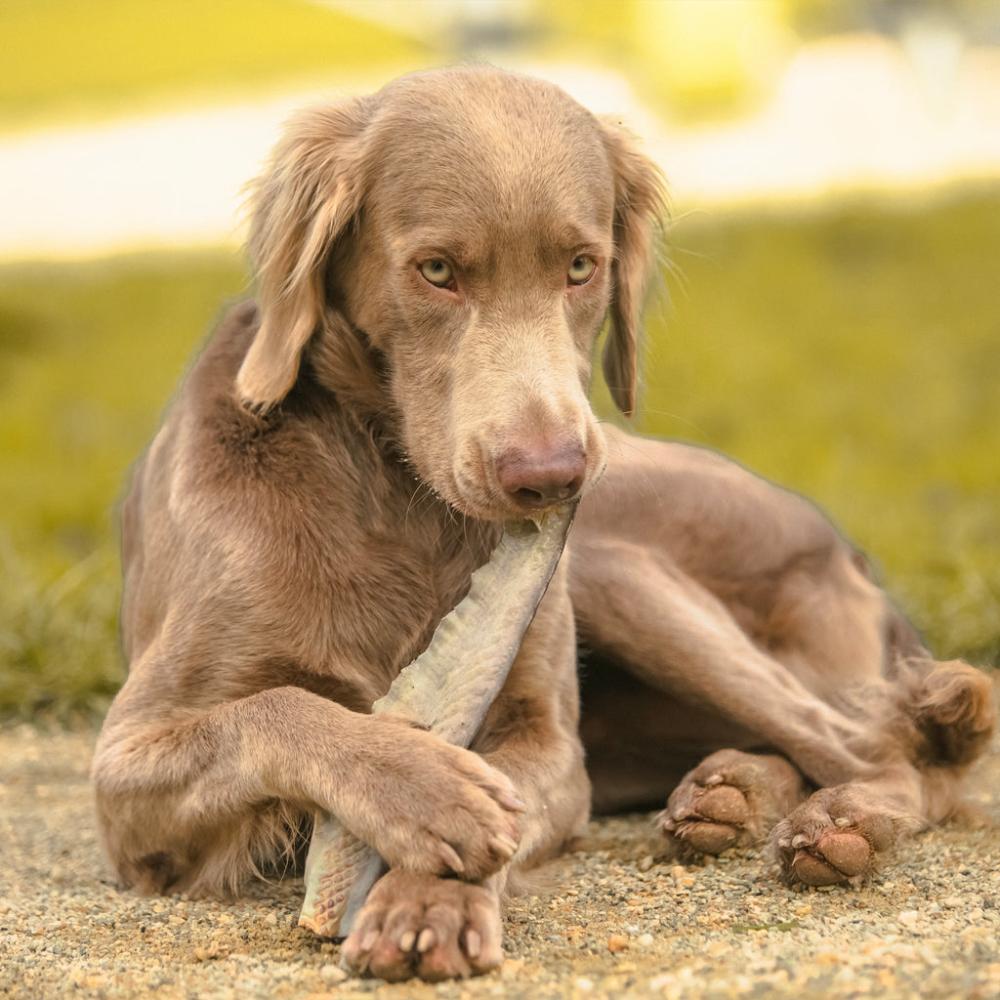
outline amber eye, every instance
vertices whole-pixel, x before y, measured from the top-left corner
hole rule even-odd
[[[579,255],[573,259],[567,273],[568,279],[571,284],[580,285],[587,283],[593,275],[596,269],[596,263],[593,258],[585,255]]]
[[[453,281],[453,270],[446,260],[435,258],[423,262],[419,266],[420,273],[428,282],[437,287],[446,287]]]

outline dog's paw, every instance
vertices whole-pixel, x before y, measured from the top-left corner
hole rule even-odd
[[[346,826],[379,853],[390,866],[415,873],[442,876],[452,874],[477,882],[497,872],[514,857],[520,843],[518,816],[525,808],[509,778],[474,752],[448,744],[432,733],[422,732],[390,719],[374,717],[374,733],[388,740],[373,746],[368,765],[367,795],[354,796],[338,805]]]
[[[482,974],[498,967],[503,960],[499,903],[496,894],[483,886],[393,870],[387,873],[373,888],[342,948],[343,963],[355,974],[368,974],[392,982],[415,978],[436,981]]]
[[[702,854],[718,854],[731,847],[751,844],[760,840],[772,824],[801,798],[803,785],[798,771],[783,758],[750,754],[735,750],[722,750],[711,755],[685,776],[669,797],[666,807],[657,817],[659,827],[674,845],[680,856],[689,858]]]
[[[778,824],[772,832],[772,842],[785,880],[791,885],[822,886],[843,884],[858,885],[864,883],[877,869],[887,853],[915,823],[880,800],[878,795],[863,787],[849,784],[819,790]]]

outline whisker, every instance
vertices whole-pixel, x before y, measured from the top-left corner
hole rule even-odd
[[[700,434],[707,434],[707,430],[702,426],[692,419],[675,412],[671,411],[643,406],[642,411],[643,415],[649,414],[655,416],[667,417],[675,420],[696,431]]]
[[[404,527],[407,523],[411,508],[419,511],[421,502],[430,499],[432,495],[427,484],[418,479],[417,485],[411,496],[404,515]],[[422,489],[425,492],[421,495]]]

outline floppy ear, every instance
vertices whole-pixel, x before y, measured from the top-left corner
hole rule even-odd
[[[325,266],[335,242],[357,215],[363,198],[362,134],[370,115],[372,98],[361,98],[333,106],[309,110],[291,119],[264,172],[253,188],[249,251],[256,278],[260,325],[237,376],[236,387],[245,406],[264,412],[283,400],[296,380],[302,351],[321,322],[324,303]]]
[[[658,167],[640,151],[636,140],[615,122],[603,118],[603,137],[614,174],[615,190],[614,230],[615,256],[612,267],[613,287],[610,309],[611,326],[603,357],[603,368],[607,384],[615,404],[624,415],[631,416],[636,404],[639,327],[645,292],[656,256],[656,243],[660,224],[666,213],[666,191],[664,179]]]

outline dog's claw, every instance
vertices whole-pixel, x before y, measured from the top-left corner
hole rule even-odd
[[[504,834],[496,834],[490,839],[490,844],[496,854],[505,859],[512,857],[516,851],[518,846],[517,842]]]
[[[500,804],[510,811],[524,812],[528,809],[527,805],[520,797],[504,792],[499,798]]]
[[[464,873],[465,869],[465,865],[455,849],[449,843],[442,843],[440,850],[445,866],[455,873],[460,875]]]
[[[480,934],[475,930],[470,928],[466,933],[465,939],[466,951],[469,957],[475,959],[480,954],[482,942]]]

